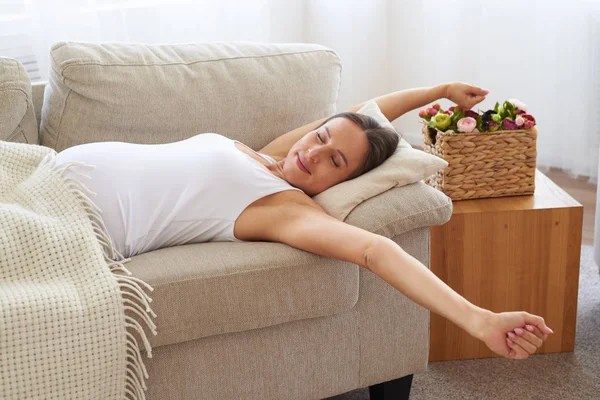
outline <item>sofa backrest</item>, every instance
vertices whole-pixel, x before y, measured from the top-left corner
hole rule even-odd
[[[59,151],[77,144],[102,141],[120,141],[134,143],[155,144],[179,141],[200,133],[215,132],[240,141],[257,150],[287,131],[335,113],[341,77],[341,61],[336,52],[321,45],[300,43],[267,43],[249,42],[162,44],[59,42],[51,47],[51,70],[45,90],[40,129],[41,144]]]
[[[0,57],[0,140],[23,143],[35,144],[39,144],[37,124],[33,109],[31,83],[26,71],[22,64],[18,61],[14,59],[4,57]]]

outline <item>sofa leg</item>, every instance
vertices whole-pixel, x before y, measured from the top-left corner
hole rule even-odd
[[[408,400],[409,398],[413,375],[411,374],[397,379],[369,386],[370,400]]]

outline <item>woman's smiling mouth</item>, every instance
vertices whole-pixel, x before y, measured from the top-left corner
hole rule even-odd
[[[297,158],[296,163],[300,169],[309,174],[311,174],[308,170],[304,165],[300,159],[298,152],[297,154]]]

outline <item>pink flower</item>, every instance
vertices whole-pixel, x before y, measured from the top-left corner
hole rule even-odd
[[[434,116],[436,115],[438,111],[434,108],[430,107],[431,108],[427,108],[427,112],[429,116]]]
[[[515,114],[519,115],[521,114],[525,114],[526,112],[520,109],[517,109],[515,112]]]
[[[527,105],[521,102],[520,100],[516,99],[512,98],[514,99],[509,99],[508,101],[513,104],[516,109],[518,109],[522,110],[526,112],[527,110]]]
[[[530,129],[536,124],[533,121],[527,120],[524,123],[525,130],[526,129]]]
[[[419,111],[419,117],[424,118],[427,114],[427,110],[425,109],[423,109]]]
[[[445,110],[447,111],[440,111],[440,112],[448,115],[452,115],[452,112],[449,110]]]
[[[438,103],[434,103],[436,104],[432,105],[432,109],[433,108],[439,111],[440,109],[440,104]]]
[[[476,127],[476,121],[474,118],[470,117],[464,117],[457,122],[457,127],[459,132],[468,133],[472,132]]]
[[[521,116],[517,116],[515,120],[515,124],[519,127],[523,126],[525,122],[525,121]]]
[[[457,106],[452,106],[448,108],[448,111],[453,112],[456,107]]]

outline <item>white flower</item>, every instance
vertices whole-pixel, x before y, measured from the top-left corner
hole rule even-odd
[[[475,128],[476,130],[476,121],[474,118],[470,117],[464,117],[457,122],[457,127],[459,132],[467,133],[471,133]]]
[[[521,102],[520,100],[516,99],[512,98],[514,99],[509,99],[508,102],[512,103],[515,108],[518,109],[522,110],[526,112],[527,112],[527,105]]]

